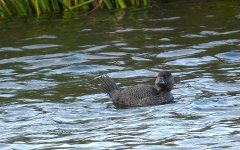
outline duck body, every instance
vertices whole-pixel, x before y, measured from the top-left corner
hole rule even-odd
[[[102,76],[99,78],[100,84],[100,86],[103,91],[108,94],[113,103],[117,108],[136,107],[159,105],[173,102],[174,98],[170,91],[172,90],[167,87],[167,81],[163,82],[165,83],[161,85],[158,84],[161,83],[159,78],[157,77],[156,81],[155,82],[155,86],[150,85],[140,84],[132,86],[130,86],[124,89],[120,89],[116,84],[113,79],[108,76]]]
[[[113,92],[112,96],[110,96],[113,102],[116,107],[135,107],[148,106],[164,104],[170,102],[172,102],[174,98],[173,97],[171,93],[167,92],[162,92],[158,93],[158,92],[153,86],[149,85],[138,84],[140,85],[131,86],[125,89]]]

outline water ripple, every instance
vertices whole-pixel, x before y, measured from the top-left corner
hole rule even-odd
[[[167,18],[154,19],[150,19],[150,21],[171,21],[181,19],[181,17],[169,17]]]
[[[56,47],[60,47],[63,45],[51,44],[36,44],[32,45],[24,46],[21,48],[30,50],[41,49],[52,48]]]
[[[57,83],[51,81],[37,80],[28,80],[30,81],[26,81],[20,82],[12,81],[2,82],[0,86],[0,89],[6,89],[23,90],[37,90],[47,88],[54,86],[58,85],[57,84]]]
[[[150,49],[155,48],[169,48],[178,47],[182,45],[176,44],[162,44],[160,45],[149,45],[145,47],[148,48],[152,48]]]
[[[76,66],[64,67],[60,69],[52,70],[51,72],[47,73],[47,75],[58,74],[69,73],[80,74],[93,73],[103,71],[119,70],[123,70],[125,68],[123,67],[112,66],[98,65],[78,65]]]
[[[203,35],[225,35],[229,34],[238,33],[240,32],[240,30],[236,30],[234,31],[221,32],[211,31],[201,31],[200,34]]]
[[[100,45],[102,46],[97,46],[91,47],[87,49],[84,50],[84,52],[98,51],[108,47],[111,45]]]
[[[227,52],[218,54],[215,56],[228,62],[230,62],[235,63],[240,62],[240,58],[239,60],[240,56],[240,52],[236,52],[232,51],[233,52]]]
[[[149,28],[135,29],[130,28],[126,29],[120,29],[115,31],[115,33],[123,33],[135,31],[142,31],[146,32],[151,31],[151,32],[166,31],[170,31],[174,30],[174,28],[168,27],[163,27],[161,28]]]
[[[240,41],[239,39],[230,39],[226,40],[214,41],[211,42],[205,43],[200,44],[196,46],[192,46],[192,48],[197,48],[195,49],[200,48],[200,49],[213,48],[219,46],[228,45],[232,45],[236,43],[239,43]]]
[[[162,56],[162,58],[175,57],[183,56],[187,55],[191,55],[200,53],[206,51],[206,50],[189,49],[179,49],[181,50],[176,50],[164,52],[157,55],[157,57],[161,58]]]
[[[0,52],[9,51],[22,51],[22,49],[21,48],[7,47],[2,47],[1,49],[0,47]]]
[[[55,35],[43,35],[41,36],[30,38],[23,39],[26,40],[32,40],[45,39],[55,39],[59,38]]]
[[[0,149],[113,149],[239,149],[240,115],[240,84],[239,21],[234,13],[227,13],[229,9],[238,6],[238,2],[226,2],[214,0],[202,3],[178,1],[173,3],[157,2],[155,6],[150,9],[116,11],[109,15],[105,13],[96,14],[86,18],[80,16],[72,20],[51,16],[52,20],[46,18],[38,20],[29,18],[17,18],[9,23],[0,24],[1,45],[0,50],[0,138]],[[175,103],[150,107],[146,107],[126,109],[116,109],[107,94],[103,93],[97,86],[96,78],[104,74],[111,76],[121,88],[138,84],[153,84],[159,70],[169,70],[173,72],[176,84],[172,92],[175,99]],[[61,24],[53,28],[53,24]],[[193,14],[188,14],[190,9]]]
[[[213,57],[209,56],[203,56],[205,57],[197,58],[188,58],[178,59],[174,61],[170,61],[166,63],[167,65],[186,66],[197,66],[205,64],[209,64],[210,62],[217,61],[217,59]]]
[[[117,72],[109,73],[108,75],[112,77],[113,78],[132,78],[141,76],[150,77],[156,75],[156,73],[148,70],[142,69],[140,70],[133,70],[125,71]]]

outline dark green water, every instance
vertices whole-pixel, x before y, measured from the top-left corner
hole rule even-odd
[[[112,13],[98,13],[85,18],[71,19],[62,19],[54,16],[49,19],[22,18],[6,23],[0,23],[0,148],[8,150],[15,149],[156,149],[239,149],[240,145],[240,10],[240,1],[213,1],[179,1],[174,2],[162,1],[154,8],[143,10],[129,10]],[[153,84],[158,70],[172,70],[176,83],[173,93],[177,103],[150,107],[127,109],[115,109],[107,96],[96,87],[95,77],[106,74],[114,78],[120,87],[124,87],[141,83],[148,84]]]

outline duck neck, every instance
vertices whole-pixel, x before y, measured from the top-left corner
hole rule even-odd
[[[156,91],[157,94],[166,92],[170,92],[172,90],[168,88],[162,88],[156,85],[155,84],[155,88],[157,92]]]
[[[156,93],[159,94],[161,91],[161,87],[160,87],[156,85],[155,86],[154,88],[156,89]]]
[[[162,92],[170,92],[172,90],[168,88],[165,88],[160,91]]]

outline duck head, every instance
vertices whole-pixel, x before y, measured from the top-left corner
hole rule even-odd
[[[168,71],[160,71],[158,74],[158,75],[155,81],[155,88],[156,88],[158,92],[163,91],[171,91],[173,88],[175,83],[174,78],[170,72]]]

